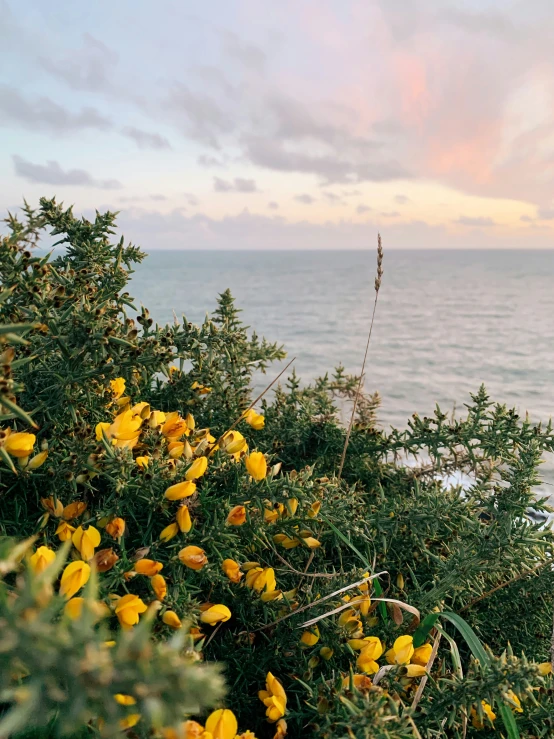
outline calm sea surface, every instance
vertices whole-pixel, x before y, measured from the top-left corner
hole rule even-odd
[[[366,376],[366,390],[378,390],[382,397],[380,424],[404,426],[411,413],[431,414],[437,402],[443,411],[461,410],[483,382],[493,399],[528,413],[533,421],[548,420],[554,413],[554,251],[411,251],[387,251]],[[158,322],[172,322],[174,312],[198,323],[214,308],[217,294],[229,287],[243,311],[243,321],[271,340],[283,343],[301,378],[307,382],[342,363],[349,372],[360,372],[374,294],[375,253],[354,251],[238,252],[153,251],[134,275],[130,291]],[[274,377],[282,365],[276,365],[267,377]]]

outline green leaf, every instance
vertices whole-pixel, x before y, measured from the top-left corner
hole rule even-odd
[[[431,613],[426,616],[416,630],[415,630],[413,638],[413,644],[414,648],[418,648],[424,643],[433,627],[434,627],[438,619],[441,614],[437,613]]]

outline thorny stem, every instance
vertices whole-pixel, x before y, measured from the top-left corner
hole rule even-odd
[[[380,286],[383,273],[382,266],[383,256],[383,252],[380,234],[378,234],[377,261],[377,275],[375,279],[375,298],[365,351],[360,375],[354,398],[352,412],[345,440],[337,477],[340,481],[344,465],[346,454],[355,417],[355,415],[364,379],[365,368],[376,310]]]

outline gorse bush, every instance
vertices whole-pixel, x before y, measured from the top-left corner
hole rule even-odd
[[[247,332],[228,291],[220,296],[213,316],[197,327],[187,321],[159,327],[125,290],[133,265],[145,257],[136,247],[114,240],[115,214],[98,214],[93,222],[77,218],[54,201],[42,200],[38,212],[25,207],[23,220],[7,218],[8,233],[0,243],[0,339],[2,346],[0,473],[0,527],[2,535],[0,609],[0,735],[128,735],[214,739],[306,737],[402,739],[406,737],[554,737],[554,709],[550,651],[554,584],[552,531],[536,521],[548,508],[535,495],[542,454],[554,451],[553,427],[535,426],[504,406],[492,404],[482,387],[471,400],[464,418],[450,419],[438,409],[431,418],[412,417],[405,431],[384,432],[376,426],[377,396],[360,398],[342,475],[337,474],[346,433],[338,418],[337,406],[354,398],[357,380],[340,369],[304,388],[293,373],[252,408],[251,377],[285,356],[282,348]],[[58,237],[62,255],[41,256],[35,249],[44,231]]]

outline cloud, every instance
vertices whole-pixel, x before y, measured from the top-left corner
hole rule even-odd
[[[107,180],[96,180],[85,170],[77,169],[63,170],[57,161],[48,161],[46,165],[34,164],[17,155],[13,155],[14,168],[17,175],[24,178],[29,182],[36,183],[49,184],[59,186],[71,185],[72,186],[85,186],[94,187],[107,190],[118,189],[122,187],[121,183],[115,179]]]
[[[397,194],[394,199],[396,203],[402,205],[411,202],[411,199],[405,195],[401,194]]]
[[[172,117],[174,123],[186,136],[210,147],[217,149],[221,148],[221,137],[232,132],[235,128],[231,114],[212,98],[203,93],[198,93],[183,84],[177,83],[163,102],[164,107]]]
[[[531,223],[535,221],[535,219],[527,215],[524,215],[520,216],[520,221],[527,223]]]
[[[131,126],[127,126],[122,129],[123,135],[133,140],[140,149],[150,149],[159,150],[172,148],[168,140],[164,137],[157,133],[153,133],[144,131]]]
[[[301,194],[294,196],[294,200],[300,203],[304,204],[309,205],[313,204],[316,200],[314,197],[308,194],[304,193],[305,194]]]
[[[401,215],[399,211],[385,211],[387,212],[382,212],[381,211],[380,216],[387,218],[395,218],[400,216]]]
[[[214,190],[217,192],[231,192],[250,193],[259,192],[255,180],[253,179],[242,178],[238,177],[231,181],[222,179],[218,177],[214,177]]]
[[[167,197],[165,195],[161,194],[152,194],[151,193],[150,198],[152,201],[166,201],[167,199]]]
[[[486,217],[476,217],[460,216],[454,223],[465,226],[474,227],[489,227],[497,225],[493,219]]]
[[[197,163],[201,166],[208,168],[225,168],[225,164],[219,159],[211,155],[206,155],[204,154],[197,157]]]
[[[42,57],[40,60],[44,69],[52,75],[64,81],[71,89],[79,91],[105,92],[112,89],[114,69],[118,62],[118,54],[88,33],[84,33],[81,49],[73,49],[65,55]]]
[[[538,218],[541,220],[550,220],[554,219],[554,207],[542,207],[538,209]]]
[[[77,113],[73,113],[44,95],[31,101],[23,97],[20,92],[13,87],[5,85],[0,85],[0,124],[21,126],[29,130],[43,132],[58,135],[66,133],[74,133],[88,128],[107,131],[112,128],[112,122],[92,107],[84,107]]]
[[[279,209],[279,205],[278,203],[274,201],[270,201],[268,204],[268,208],[274,210]]]
[[[225,48],[227,53],[248,68],[258,72],[264,69],[266,61],[266,54],[260,47],[246,42],[239,38],[235,33],[227,32],[224,37],[225,39]]]
[[[346,201],[340,196],[335,193],[326,191],[322,193],[328,202],[333,206],[345,205]]]
[[[356,209],[357,214],[363,214],[371,211],[372,209],[371,207],[364,204],[359,204]]]

